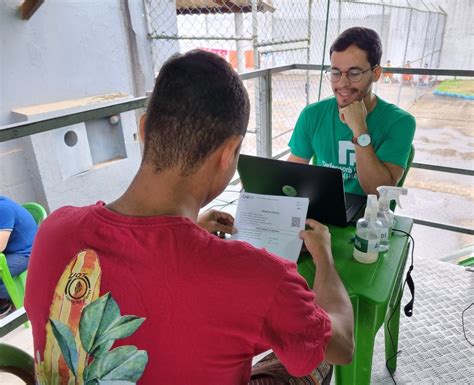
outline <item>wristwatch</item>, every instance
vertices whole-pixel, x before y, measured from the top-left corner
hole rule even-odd
[[[358,145],[362,147],[367,147],[371,142],[371,138],[369,134],[365,133],[363,134],[362,134],[357,137],[353,137],[352,140],[353,143]]]

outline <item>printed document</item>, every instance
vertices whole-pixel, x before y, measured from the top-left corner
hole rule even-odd
[[[264,248],[268,251],[292,261],[296,262],[300,253],[303,241],[299,237],[299,232],[305,228],[305,221],[309,204],[309,198],[265,195],[242,192],[241,191],[236,212],[234,225],[238,231],[231,238],[248,242],[258,248]]]

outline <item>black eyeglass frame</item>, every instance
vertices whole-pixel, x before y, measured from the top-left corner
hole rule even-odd
[[[353,83],[357,83],[361,81],[363,77],[363,74],[369,71],[373,70],[379,66],[375,65],[363,71],[356,68],[349,69],[348,71],[342,71],[335,69],[330,68],[325,71],[325,74],[329,81],[330,81],[334,83],[338,82],[342,79],[342,75],[345,74],[349,81]],[[358,74],[354,75],[354,76],[360,77],[356,80],[351,79],[351,73],[349,72],[357,70],[360,71]],[[333,79],[333,75],[332,70],[339,72],[338,79],[336,80]]]

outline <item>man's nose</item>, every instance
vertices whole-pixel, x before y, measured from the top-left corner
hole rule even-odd
[[[341,73],[341,77],[339,81],[340,86],[341,85],[345,85],[351,83],[351,82],[348,77],[348,73],[344,72],[345,73]]]

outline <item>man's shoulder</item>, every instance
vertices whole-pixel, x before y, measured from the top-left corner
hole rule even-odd
[[[63,206],[53,211],[48,215],[39,228],[39,231],[42,232],[47,231],[53,228],[55,230],[59,229],[63,230],[67,229],[71,230],[75,223],[77,223],[79,218],[83,217],[91,212],[91,206],[78,207],[74,206]]]
[[[49,219],[53,218],[56,219],[84,213],[89,212],[93,206],[73,206],[67,205],[69,206],[63,206],[53,211],[48,217]]]
[[[0,195],[0,207],[3,208],[13,208],[19,206],[16,202],[12,200],[7,197],[3,196]]]
[[[313,114],[321,113],[330,110],[334,109],[336,105],[335,97],[329,97],[310,104],[305,107],[303,111],[306,113]]]
[[[407,111],[398,106],[383,99],[378,96],[377,95],[378,102],[377,100],[377,105],[378,107],[380,112],[384,114],[389,114],[395,118],[402,119],[410,120],[414,122],[415,122],[415,119],[413,115]]]

